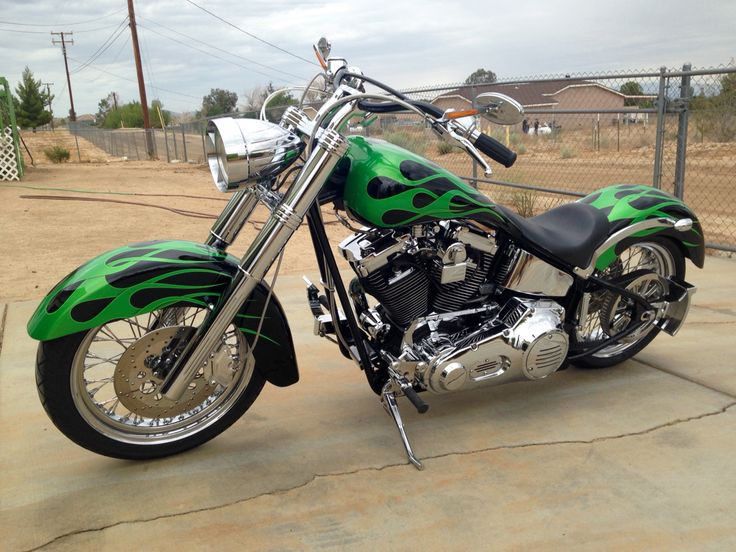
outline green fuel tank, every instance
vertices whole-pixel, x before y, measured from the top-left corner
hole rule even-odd
[[[377,227],[391,228],[447,219],[476,218],[491,222],[502,222],[506,219],[497,209],[492,201],[459,178],[427,159],[385,141],[361,136],[352,136],[346,157],[350,164],[344,187],[344,203],[348,212],[359,221]]]

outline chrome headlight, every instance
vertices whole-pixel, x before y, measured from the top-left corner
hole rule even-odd
[[[234,191],[244,185],[277,175],[293,163],[299,156],[304,146],[300,139],[294,134],[273,123],[254,119],[236,119],[228,117],[209,120],[207,128],[206,147],[207,158],[211,173],[216,186],[221,192]]]

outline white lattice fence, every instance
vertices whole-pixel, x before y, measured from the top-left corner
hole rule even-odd
[[[0,134],[0,181],[19,180],[18,161],[16,157],[16,152],[11,127],[5,127]]]

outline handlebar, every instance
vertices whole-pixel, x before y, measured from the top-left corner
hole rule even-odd
[[[406,111],[404,107],[399,104],[394,102],[378,103],[364,101],[360,101],[358,104],[358,108],[364,111],[374,113],[391,113],[395,112]],[[430,116],[437,118],[442,118],[443,114],[443,111],[435,106],[427,102],[406,100],[411,104]]]
[[[477,130],[469,137],[475,147],[495,161],[508,168],[514,164],[517,158],[517,154],[493,138]],[[364,111],[372,113],[390,113],[404,111],[407,109],[396,102],[375,103],[364,100],[358,103],[358,108]],[[445,113],[436,106],[428,102],[406,100],[412,105],[426,114],[438,119],[442,119]]]
[[[510,167],[516,162],[517,154],[495,139],[479,131],[477,138],[472,142],[479,150],[508,169]]]
[[[327,104],[321,108],[312,126],[305,130],[310,136],[307,151],[311,151],[314,139],[323,122],[329,115],[330,109],[348,101],[351,96],[356,100],[356,107],[364,112],[381,114],[408,111],[413,111],[418,114],[424,114],[433,130],[445,139],[452,140],[483,166],[486,175],[492,174],[491,168],[479,152],[483,153],[495,161],[508,168],[516,162],[517,154],[493,138],[477,130],[470,129],[453,120],[446,120],[444,111],[431,103],[412,100],[405,95],[383,83],[365,75],[358,68],[349,68],[346,64],[336,70],[332,81],[333,89],[337,92],[346,82],[347,95],[334,101],[338,96],[333,96],[333,105]],[[371,101],[377,99],[384,100],[385,96],[365,93],[362,82],[370,83],[395,97],[395,101]]]

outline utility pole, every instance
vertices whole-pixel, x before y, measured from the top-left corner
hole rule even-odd
[[[71,122],[76,122],[76,113],[74,107],[72,90],[68,65],[66,46],[67,44],[74,45],[73,39],[70,40],[65,37],[73,36],[73,32],[51,32],[52,38],[52,45],[61,44],[64,58],[70,102],[71,108],[70,106],[69,118]],[[52,37],[54,36],[60,36],[59,40]]]
[[[51,104],[52,100],[51,99],[50,86],[54,85],[54,83],[42,83],[44,82],[40,83],[47,88],[47,95],[49,112],[51,113],[51,126],[52,132],[54,129],[53,112]]]
[[[146,149],[149,158],[153,158],[154,152],[152,130],[149,115],[141,60],[134,9],[133,0],[127,0],[129,17],[129,24],[131,31],[132,44],[134,53],[141,104],[143,111],[143,115],[146,143]]]

